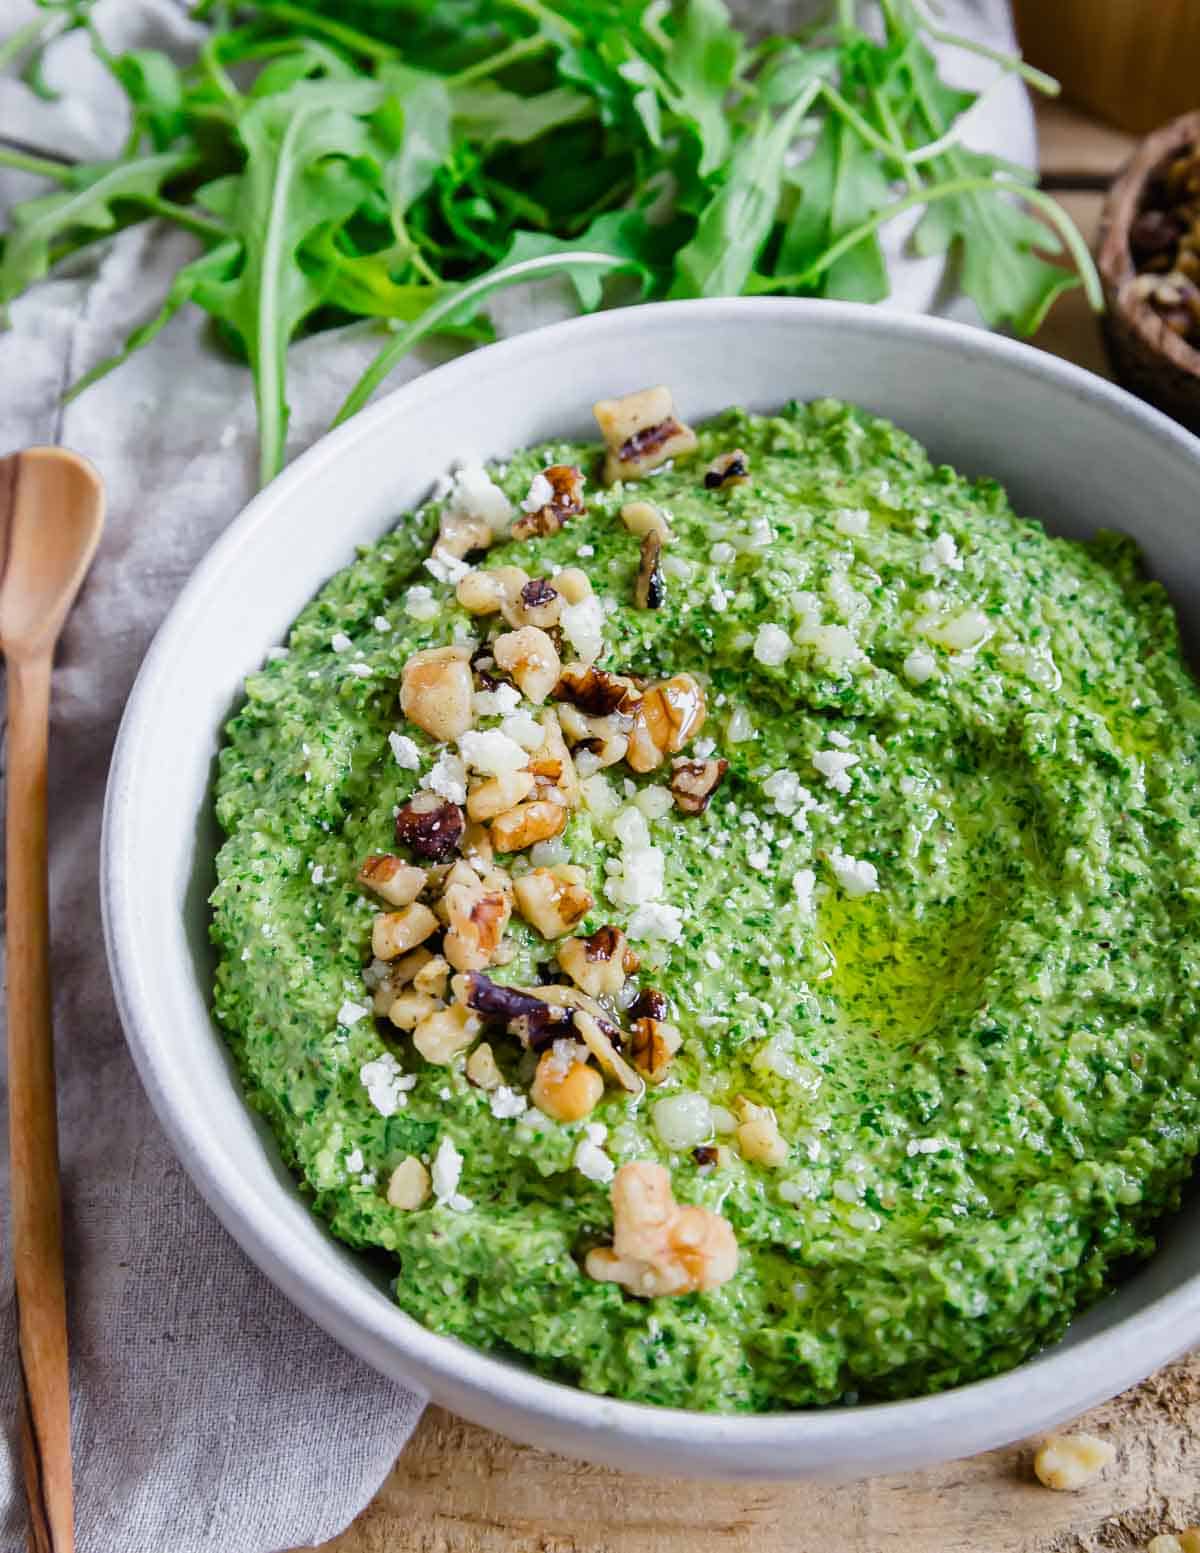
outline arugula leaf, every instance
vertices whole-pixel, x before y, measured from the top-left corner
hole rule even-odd
[[[569,87],[560,86],[527,96],[510,91],[493,82],[484,82],[456,89],[453,94],[454,125],[473,142],[486,149],[502,143],[521,145],[537,140],[551,131],[594,115],[594,106],[589,98]]]
[[[676,255],[674,279],[668,293],[669,298],[704,297],[741,294],[774,225],[780,194],[785,156],[792,140],[796,121],[807,109],[808,103],[803,99],[776,121],[764,109],[751,132],[735,147],[725,181],[701,214],[693,238]]]
[[[125,53],[112,61],[111,71],[128,95],[133,113],[132,143],[139,143],[143,133],[147,134],[154,148],[159,151],[166,151],[185,130],[184,93],[181,73],[168,56],[157,50],[139,50]]]
[[[683,10],[664,60],[665,98],[669,111],[695,131],[700,145],[699,177],[705,178],[720,168],[729,156],[731,139],[726,97],[737,77],[742,55],[742,36],[731,26],[724,0],[692,0]]]
[[[304,269],[297,260],[301,244],[317,230],[340,227],[363,200],[365,189],[350,164],[356,158],[378,152],[366,120],[380,107],[384,89],[372,82],[304,82],[283,95],[254,102],[241,117],[237,131],[248,155],[237,198],[228,200],[227,217],[235,222],[245,261],[231,278],[202,277],[194,288],[194,299],[232,330],[243,344],[254,375],[260,434],[260,471],[265,483],[281,467],[288,414],[285,389],[285,349],[300,323],[325,299],[321,274]]]
[[[52,244],[78,232],[105,233],[116,229],[120,220],[114,206],[121,200],[136,200],[158,195],[166,182],[195,162],[193,153],[182,151],[146,156],[129,161],[98,163],[72,170],[75,187],[13,206],[0,265],[0,306],[14,299],[50,269]]]
[[[452,105],[450,93],[441,77],[400,65],[388,64],[381,69],[377,78],[391,95],[376,113],[376,124],[381,130],[390,118],[393,150],[383,169],[383,179],[390,201],[394,223],[399,227],[410,205],[431,186],[438,169],[450,153]]]
[[[651,283],[652,271],[647,249],[649,234],[644,216],[637,212],[605,213],[595,219],[576,241],[566,242],[544,234],[518,231],[504,258],[505,267],[546,256],[558,255],[568,258],[581,249],[612,256],[616,262],[612,268],[634,273],[640,284],[640,293],[644,296]],[[596,310],[602,304],[605,273],[596,267],[580,267],[568,271],[584,313]]]
[[[830,236],[832,241],[885,208],[892,198],[892,188],[883,164],[845,122],[833,121],[834,171],[830,213]],[[824,295],[845,300],[877,302],[889,294],[886,265],[877,234],[870,235],[828,268],[824,282]]]

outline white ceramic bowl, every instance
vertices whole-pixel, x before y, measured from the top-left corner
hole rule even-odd
[[[664,381],[692,420],[734,404],[768,410],[793,397],[841,396],[895,419],[948,462],[1004,480],[1019,511],[1043,517],[1053,529],[1080,536],[1104,525],[1133,531],[1191,627],[1200,621],[1200,442],[1110,384],[1023,345],[957,325],[828,302],[744,300],[650,305],[557,325],[463,357],[405,386],[311,449],[250,505],[201,564],[153,644],[129,702],[112,765],[103,847],[103,906],[112,974],[131,1049],[153,1104],[186,1167],[228,1229],[279,1287],[344,1345],[387,1374],[420,1386],[453,1411],[531,1443],[629,1469],[719,1476],[865,1475],[973,1453],[1053,1425],[1127,1386],[1200,1339],[1200,1201],[1166,1227],[1159,1253],[1115,1294],[1078,1321],[1063,1344],[1003,1376],[914,1401],[789,1414],[725,1417],[640,1406],[590,1395],[428,1332],[399,1310],[360,1259],[332,1239],[302,1201],[265,1128],[246,1106],[209,1005],[208,896],[217,837],[208,794],[223,722],[239,698],[241,685],[323,581],[427,494],[434,477],[466,455],[498,456],[557,435],[590,434],[592,401]]]

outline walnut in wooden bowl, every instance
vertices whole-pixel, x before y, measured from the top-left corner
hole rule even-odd
[[[1098,261],[1107,303],[1105,330],[1113,368],[1124,385],[1195,432],[1200,433],[1200,111],[1176,119],[1145,139],[1111,188],[1101,223]]]

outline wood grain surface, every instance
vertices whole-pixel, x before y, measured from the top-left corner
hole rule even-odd
[[[432,1408],[375,1500],[351,1528],[324,1548],[323,1553],[893,1553],[1136,1553],[1158,1532],[1200,1522],[1200,1356],[1198,1352],[1079,1421],[1117,1445],[1117,1459],[1098,1482],[1079,1494],[1053,1493],[1033,1479],[1029,1443],[921,1472],[844,1484],[693,1483],[626,1476],[523,1447]],[[1057,174],[1068,190],[1060,195],[1089,237],[1098,221],[1103,195],[1092,187],[1098,173],[1114,174],[1131,149],[1131,138],[1056,105],[1040,113],[1043,170]],[[1107,370],[1096,322],[1077,291],[1059,301],[1037,339],[1039,346],[1101,372]]]

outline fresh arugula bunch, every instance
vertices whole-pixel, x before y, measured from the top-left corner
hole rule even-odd
[[[287,424],[286,351],[297,335],[365,317],[382,320],[390,334],[337,417],[352,415],[416,341],[438,330],[476,341],[491,336],[483,304],[499,289],[553,272],[571,277],[582,310],[598,308],[618,275],[623,299],[777,293],[877,301],[889,293],[880,229],[892,218],[922,208],[912,245],[922,254],[958,253],[963,286],[989,323],[1034,331],[1058,293],[1082,281],[1098,306],[1096,275],[1079,232],[1023,169],[962,149],[956,127],[974,98],[941,82],[929,45],[948,36],[917,0],[881,0],[866,8],[847,0],[807,35],[752,42],[732,24],[723,0],[200,0],[208,34],[195,59],[181,67],[159,51],[109,53],[84,0],[39,0],[44,14],[0,47],[0,67],[21,67],[34,89],[50,94],[40,64],[57,37],[81,27],[128,99],[131,127],[120,157],[70,166],[0,146],[0,163],[44,176],[55,188],[10,210],[0,258],[0,304],[13,300],[64,258],[134,223],[161,217],[195,234],[201,251],[177,272],[156,313],[70,391],[77,393],[150,341],[185,303],[208,311],[223,341],[252,368],[264,482],[282,467]],[[1016,60],[998,60],[1048,90],[1054,85]]]

